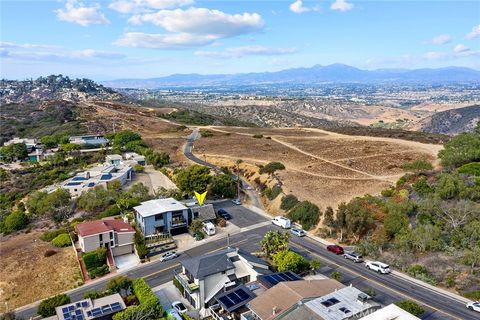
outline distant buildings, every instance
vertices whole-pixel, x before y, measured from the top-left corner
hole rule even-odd
[[[108,184],[114,181],[118,181],[123,186],[127,181],[131,181],[135,172],[129,163],[125,164],[121,163],[119,165],[105,164],[96,166],[88,169],[67,180],[61,184],[61,188],[68,190],[73,197],[78,197],[85,191],[86,191],[97,186],[101,186],[106,188]]]
[[[24,144],[26,145],[28,150],[30,151],[38,145],[38,141],[36,139],[20,138],[16,137],[4,143],[5,146],[16,144]]]
[[[113,315],[127,308],[120,294],[115,294],[92,300],[93,299],[86,299],[76,302],[60,306],[55,308],[56,315],[43,319],[54,320],[92,320],[96,319],[103,320],[112,319]]]
[[[69,138],[69,142],[75,144],[77,144],[83,146],[104,146],[108,144],[110,140],[106,139],[103,135],[83,135],[79,136],[72,136]]]
[[[78,239],[82,253],[93,251],[100,247],[104,247],[111,250],[113,256],[117,256],[121,255],[134,253],[134,240],[135,230],[130,224],[118,219],[106,219],[102,220],[89,221],[78,224],[76,228],[78,235]]]

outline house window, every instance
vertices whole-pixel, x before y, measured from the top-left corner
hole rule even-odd
[[[155,221],[158,221],[163,220],[163,214],[159,214],[155,215]]]
[[[99,241],[102,242],[103,240],[103,234],[99,234]]]
[[[113,239],[113,235],[114,236],[112,231],[111,233],[110,231],[110,239]]]
[[[113,239],[110,243],[110,246],[113,247],[114,246],[114,242]]]

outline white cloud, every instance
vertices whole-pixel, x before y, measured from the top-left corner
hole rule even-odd
[[[94,24],[108,24],[109,20],[105,16],[104,14],[99,11],[100,7],[97,3],[91,6],[84,6],[84,4],[75,0],[67,0],[65,7],[66,8],[55,10],[56,15],[59,20],[69,22],[76,23],[82,26],[86,26]]]
[[[463,44],[459,44],[455,46],[453,50],[456,53],[460,53],[465,52],[470,50],[471,49]]]
[[[442,34],[442,35],[437,36],[433,38],[430,42],[431,44],[438,45],[442,45],[447,43],[451,41],[451,37],[450,36],[446,34]]]
[[[290,11],[299,14],[312,11],[318,12],[321,11],[321,7],[317,5],[318,6],[305,6],[302,0],[296,0],[295,2],[291,3],[289,7]]]
[[[115,42],[116,45],[123,46],[141,48],[164,49],[181,49],[205,45],[209,44],[216,40],[217,37],[209,35],[200,36],[186,33],[166,34],[153,34],[138,32],[128,32]]]
[[[258,31],[262,29],[264,25],[264,21],[260,15],[256,13],[228,14],[218,10],[191,7],[185,10],[181,9],[171,10],[161,10],[155,13],[152,13],[133,16],[129,21],[134,24],[139,24],[146,22],[162,27],[168,31],[178,33],[183,33],[209,35],[215,35],[219,37],[228,37]]]
[[[271,56],[292,54],[298,51],[296,48],[282,48],[268,47],[257,45],[252,46],[244,46],[228,48],[223,51],[198,51],[194,53],[198,56],[213,58],[239,58],[244,56],[255,55]]]
[[[51,45],[35,44],[25,43],[19,44],[21,43],[4,42],[0,42],[0,48],[14,48],[31,49],[35,48],[36,49],[44,49],[55,48],[59,48],[60,46]]]
[[[146,11],[150,9],[168,9],[193,4],[195,0],[115,0],[109,4],[109,8],[118,12],[126,14],[131,13],[138,12],[142,12]]]
[[[478,25],[473,27],[471,32],[468,33],[465,37],[466,39],[471,40],[472,40],[480,36],[480,25]]]
[[[135,24],[150,23],[161,27],[171,33],[154,33],[132,32],[125,33],[115,44],[122,46],[151,48],[162,49],[179,49],[210,44],[217,40],[254,32],[262,30],[264,26],[264,22],[261,16],[256,13],[228,14],[218,10],[191,7],[187,9],[163,10],[153,13],[138,14],[133,16],[129,19],[130,23]]]
[[[354,5],[345,1],[346,0],[335,0],[335,2],[331,4],[330,8],[333,10],[336,10],[344,12],[353,9]]]

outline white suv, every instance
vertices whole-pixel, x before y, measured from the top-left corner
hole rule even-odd
[[[382,274],[388,274],[391,272],[389,266],[389,265],[383,263],[378,261],[371,261],[369,262],[368,262],[364,265],[368,268],[367,269],[375,271]]]
[[[470,310],[478,312],[480,312],[480,302],[470,302],[468,303],[467,303],[466,307]]]

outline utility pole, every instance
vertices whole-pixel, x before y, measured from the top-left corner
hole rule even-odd
[[[229,249],[230,245],[230,235],[228,232],[227,237],[227,246]]]

